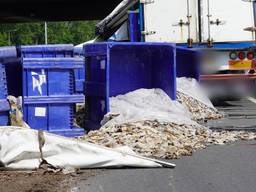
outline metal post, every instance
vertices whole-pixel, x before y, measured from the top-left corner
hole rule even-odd
[[[187,43],[189,48],[192,48],[193,44],[193,39],[191,37],[191,21],[192,15],[190,13],[190,7],[189,0],[187,0],[187,22],[188,32],[188,36]]]
[[[45,37],[45,44],[48,44],[48,31],[47,22],[44,23]]]
[[[11,43],[11,36],[10,38],[11,34],[10,33],[12,32],[8,31],[8,44],[10,47]]]
[[[251,3],[252,5],[253,14],[254,18],[254,24],[253,24],[254,26],[243,29],[246,31],[252,32],[252,35],[254,39],[255,43],[256,46],[256,12],[255,14],[256,8],[255,10],[256,6],[255,8],[256,4],[255,5],[256,1],[256,0],[242,0],[242,1]]]
[[[252,1],[253,12],[254,20],[254,27],[256,27],[256,2],[254,1]],[[254,33],[254,38],[256,43],[256,30]]]
[[[211,18],[212,16],[210,10],[210,0],[207,0],[207,4],[208,8],[207,10],[208,14],[207,13],[208,21],[208,47],[212,47],[213,45],[212,46],[213,41],[211,35]]]
[[[15,30],[11,30],[7,31],[8,39],[8,45],[11,45],[11,33],[17,31],[17,29],[13,29]]]
[[[202,17],[203,11],[202,13],[203,7],[202,9],[203,4],[202,6],[202,0],[198,0],[198,15],[199,17],[198,18],[199,22],[198,20],[199,26],[199,42],[201,43],[203,38],[202,35],[202,24],[203,18]]]
[[[188,28],[188,39],[192,38],[191,37],[190,25],[191,21],[190,8],[189,0],[187,0],[187,14]]]

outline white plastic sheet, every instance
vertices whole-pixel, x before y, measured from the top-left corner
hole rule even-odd
[[[106,126],[119,124],[133,122],[148,120],[156,120],[166,122],[172,122],[180,124],[187,124],[192,125],[196,123],[191,120],[191,114],[183,105],[176,101],[171,100],[167,94],[163,90],[159,89],[139,89],[132,92],[130,92],[124,95],[120,95],[115,97],[110,97],[110,113],[105,116],[102,122],[102,124]],[[108,118],[112,118],[109,120]]]
[[[132,153],[128,155],[127,149],[123,150],[121,149],[115,150],[89,143],[59,136],[48,133],[44,133],[45,144],[42,148],[43,154],[43,159],[47,161],[50,164],[57,168],[64,168],[68,167],[81,168],[92,168],[115,167],[161,167],[165,163],[158,161],[141,157]],[[16,127],[0,127],[0,164],[9,169],[34,169],[39,168],[40,162],[41,162],[38,138],[38,131],[30,129],[24,129]],[[172,164],[166,163],[166,165],[172,166]]]

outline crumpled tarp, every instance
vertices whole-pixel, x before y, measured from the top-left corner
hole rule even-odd
[[[52,134],[30,129],[24,129],[17,127],[0,127],[0,165],[8,169],[36,169],[40,167],[41,162],[45,161],[49,164],[57,168],[65,168],[69,167],[78,168],[93,168],[116,167],[160,167],[165,166],[170,167],[174,167],[174,165],[169,163],[151,159],[142,157],[132,153],[127,153],[128,150],[120,152],[120,150],[111,149],[100,146],[82,141],[79,141],[75,139],[63,137]],[[43,137],[38,135],[43,132]],[[43,142],[43,145],[39,144]],[[42,154],[40,151],[41,147]]]

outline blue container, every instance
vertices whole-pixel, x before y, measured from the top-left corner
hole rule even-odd
[[[10,107],[8,102],[7,99],[8,92],[7,87],[6,71],[5,66],[4,64],[6,59],[10,58],[15,57],[17,56],[16,47],[11,47],[1,47],[0,50],[0,126],[4,126],[8,125],[9,121],[9,113]]]
[[[46,46],[22,46],[21,49],[23,77],[23,92],[23,108],[24,118],[28,125],[35,129],[45,130],[57,134],[67,136],[78,136],[84,134],[84,129],[78,128],[74,126],[74,120],[75,104],[84,102],[84,96],[75,94],[74,70],[77,69],[83,68],[85,59],[72,57],[73,46],[67,45],[48,45]]]
[[[193,78],[199,80],[200,74],[200,52],[195,50],[192,50],[187,48],[177,47],[176,50],[176,65],[177,77],[184,77]]]
[[[6,79],[5,68],[3,64],[1,62],[0,64],[0,126],[4,126],[8,125],[9,119],[9,112],[10,108],[9,104],[7,100],[7,86]]]
[[[175,45],[164,43],[97,43],[85,45],[84,50],[86,62],[86,81],[85,85],[86,107],[86,129],[91,130],[100,128],[100,122],[105,114],[110,110],[109,98],[115,96],[142,88],[160,88],[166,92],[172,100],[176,98],[176,86],[175,53]]]

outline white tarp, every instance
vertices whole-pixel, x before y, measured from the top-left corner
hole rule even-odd
[[[131,122],[135,122],[147,120],[156,120],[166,122],[174,122],[180,124],[187,124],[192,125],[196,123],[191,120],[191,115],[189,111],[181,104],[177,101],[173,101],[163,90],[159,89],[139,89],[132,92],[130,92],[124,95],[119,95],[115,97],[110,97],[110,112],[103,118],[102,125],[106,126],[127,123]]]
[[[173,164],[141,157],[137,155],[123,151],[106,148],[93,144],[69,138],[63,137],[48,133],[44,133],[44,144],[42,148],[42,153],[43,159],[47,161],[51,165],[57,168],[65,168],[69,167],[78,168],[92,168],[115,167],[160,167],[165,166],[170,167],[174,167]],[[39,146],[38,131],[30,129],[24,129],[16,127],[0,127],[0,165],[8,169],[34,169],[39,168],[41,161],[42,161]]]

